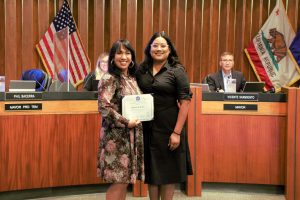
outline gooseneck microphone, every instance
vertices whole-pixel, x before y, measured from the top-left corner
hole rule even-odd
[[[40,83],[36,78],[34,73],[32,76],[32,77],[39,86],[43,88],[43,91],[46,91],[46,88],[41,84]],[[45,75],[44,79],[48,78],[46,76]],[[40,91],[42,90],[37,90]]]

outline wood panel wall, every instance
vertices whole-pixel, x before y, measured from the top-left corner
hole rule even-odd
[[[111,44],[119,38],[128,38],[136,50],[138,62],[142,61],[144,48],[151,35],[155,32],[163,30],[169,34],[177,49],[181,60],[187,69],[191,82],[199,82],[209,73],[215,72],[218,68],[218,58],[221,51],[232,51],[235,55],[235,68],[243,72],[247,80],[257,80],[243,50],[261,27],[274,7],[276,0],[69,0],[70,5],[81,36],[82,41],[87,51],[92,64],[91,68],[93,69],[98,55],[104,51],[109,51]],[[5,75],[7,80],[20,78],[22,70],[33,68],[44,68],[36,50],[35,46],[50,24],[64,0],[0,0],[0,75]],[[291,23],[295,31],[300,27],[299,0],[283,0]]]

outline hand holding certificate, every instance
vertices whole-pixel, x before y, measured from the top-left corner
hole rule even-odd
[[[125,96],[122,100],[122,115],[126,118],[130,120],[131,119],[137,119],[141,121],[149,121],[153,119],[154,115],[154,107],[153,96],[150,94],[143,94],[139,95],[129,95]]]

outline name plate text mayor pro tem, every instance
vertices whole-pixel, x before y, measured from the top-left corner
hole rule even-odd
[[[28,104],[5,104],[5,110],[8,111],[21,111],[38,110],[42,110],[42,103],[32,103]]]

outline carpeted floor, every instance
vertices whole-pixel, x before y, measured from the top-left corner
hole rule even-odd
[[[202,197],[188,197],[178,187],[175,193],[174,200],[242,200],[285,200],[283,187],[276,186],[254,185],[232,184],[218,184],[215,183],[211,184],[203,184]],[[37,200],[105,200],[105,192],[108,186],[102,185],[90,185],[88,186],[79,186],[71,187],[53,188],[32,190],[28,190],[12,192],[4,192],[0,193],[0,200],[22,200],[26,199]],[[129,190],[126,200],[146,200],[150,198],[146,197],[132,197],[131,188],[127,190]]]
[[[223,192],[217,192],[207,191],[203,192],[203,193],[202,197],[188,197],[180,191],[176,191],[174,198],[174,200],[195,200],[199,199],[200,200],[285,200],[285,199],[283,195],[275,194],[258,194],[252,193],[254,194]],[[91,194],[77,195],[71,196],[57,197],[53,197],[34,199],[37,200],[104,200],[105,198],[105,193],[95,193],[97,194]],[[128,193],[127,200],[146,200],[149,198],[147,197],[132,197],[132,195]]]

